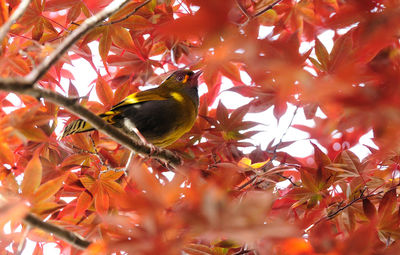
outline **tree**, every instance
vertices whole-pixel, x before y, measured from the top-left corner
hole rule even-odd
[[[0,68],[0,162],[0,247],[12,253],[21,253],[28,238],[35,241],[35,254],[41,254],[45,243],[55,243],[63,254],[93,253],[140,254],[398,254],[400,232],[400,212],[398,203],[400,136],[400,49],[399,44],[400,6],[397,0],[299,0],[176,0],[116,1],[70,0],[0,0],[0,37],[1,45]],[[185,68],[204,71],[201,82],[207,86],[207,93],[201,96],[198,118],[192,130],[166,149],[152,148],[133,139],[122,131],[104,123],[96,114],[106,111],[125,97],[147,85],[161,83],[167,71]],[[305,158],[296,157],[286,148],[300,140],[285,140],[286,129],[263,149],[252,137],[260,131],[253,129],[260,123],[248,120],[249,114],[272,110],[277,122],[286,114],[288,106],[296,108],[289,128],[307,132],[313,152]],[[77,84],[73,75],[67,68],[75,59],[85,59],[99,75],[92,84]],[[214,104],[222,91],[221,86],[228,78],[234,85],[229,90],[249,99],[249,103],[234,109],[227,108],[221,102]],[[99,131],[72,135],[60,141],[57,129],[77,118],[84,118]],[[363,135],[372,132],[375,146],[367,146],[370,155],[360,159],[354,149]],[[297,113],[314,122],[313,126],[292,123]],[[333,48],[329,50],[321,36],[326,31],[333,33]],[[272,31],[265,37],[258,33],[268,26]],[[83,86],[90,88],[88,95],[81,95]],[[98,100],[89,100],[89,95],[97,95]],[[99,66],[105,67],[105,74],[98,70]],[[97,50],[92,48],[93,42],[98,42]],[[245,82],[244,75],[250,76],[250,82]],[[93,60],[97,54],[102,62]]]

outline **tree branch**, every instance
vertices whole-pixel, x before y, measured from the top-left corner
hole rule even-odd
[[[63,107],[88,122],[96,129],[106,134],[125,147],[138,153],[148,155],[162,160],[171,165],[176,166],[181,164],[181,159],[170,151],[164,150],[158,148],[154,149],[139,143],[122,131],[107,123],[99,117],[77,103],[75,99],[69,98],[55,92],[34,86],[41,78],[62,56],[62,55],[86,33],[100,22],[117,11],[131,0],[118,0],[113,2],[103,10],[97,14],[85,20],[78,28],[71,32],[55,50],[42,62],[25,77],[5,78],[0,78],[0,90],[29,95],[36,98],[42,98]],[[43,221],[32,214],[28,214],[23,221],[31,227],[39,228],[46,232],[51,233],[79,249],[85,249],[92,243],[78,235],[61,227]],[[0,39],[3,40],[12,24],[23,14],[30,2],[29,0],[23,0],[10,18],[0,29]],[[134,10],[136,11],[150,1],[146,1]]]
[[[63,228],[41,220],[41,219],[30,213],[26,216],[25,215],[24,221],[28,226],[38,228],[48,233],[50,233],[64,241],[70,244],[79,249],[83,250],[87,248],[91,243],[91,242],[85,239],[77,234],[67,230]]]
[[[66,37],[56,49],[42,62],[26,76],[26,80],[32,84],[32,85],[39,81],[42,76],[58,61],[69,48],[74,44],[85,34],[99,23],[113,14],[126,4],[131,0],[117,0],[114,1],[97,14],[85,20],[79,27],[72,31],[70,35]]]
[[[80,105],[74,100],[52,91],[39,88],[33,86],[77,40],[97,24],[117,11],[130,1],[128,0],[119,0],[113,2],[103,10],[97,14],[87,19],[64,40],[50,55],[50,56],[41,63],[24,78],[0,78],[0,90],[29,95],[38,98],[42,98],[61,106],[88,122],[96,129],[106,134],[125,147],[143,155],[152,155],[152,157],[157,158],[173,166],[181,165],[181,159],[172,152],[158,148],[154,151],[149,146],[141,144],[119,129],[108,124],[99,117]],[[146,4],[142,4],[134,10],[137,10]],[[148,3],[149,1],[144,2]]]
[[[3,41],[7,33],[11,27],[23,14],[25,12],[31,1],[32,0],[22,0],[15,11],[12,14],[7,21],[0,29],[0,42],[4,42]]]
[[[171,151],[158,148],[152,148],[139,142],[121,130],[107,123],[102,119],[84,107],[78,104],[76,100],[64,96],[55,92],[35,87],[32,87],[32,83],[22,78],[5,78],[0,80],[0,90],[29,95],[36,98],[42,98],[63,107],[72,113],[91,124],[94,128],[104,133],[109,136],[114,140],[127,148],[143,155],[150,155],[155,158],[159,159],[175,167],[181,164],[181,159]]]

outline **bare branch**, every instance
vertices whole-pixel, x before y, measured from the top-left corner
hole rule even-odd
[[[173,152],[155,147],[154,149],[137,141],[131,136],[119,129],[107,123],[102,119],[82,106],[77,103],[75,99],[71,99],[62,95],[49,90],[33,87],[32,88],[32,83],[21,78],[6,78],[4,79],[0,79],[0,90],[19,93],[20,94],[24,94],[32,96],[36,98],[42,98],[63,107],[84,120],[90,123],[93,127],[109,136],[114,140],[127,148],[143,155],[150,155],[155,158],[159,159],[175,167],[181,164],[181,159],[176,155]]]
[[[7,21],[0,29],[0,41],[1,43],[4,39],[7,33],[11,27],[23,14],[25,12],[31,1],[32,0],[22,0],[17,8],[12,14]]]
[[[147,0],[145,1],[139,5],[131,12],[124,17],[120,19],[106,23],[98,25],[99,26],[103,26],[115,24],[123,21],[127,19],[131,16],[135,14],[138,10],[150,2],[151,2],[151,0]]]
[[[99,23],[120,9],[131,0],[118,0],[113,2],[101,11],[95,15],[85,20],[77,29],[73,30],[51,54],[42,62],[26,76],[26,80],[32,84],[35,84],[63,55],[70,47],[74,44],[85,34]]]
[[[38,98],[43,98],[58,105],[63,107],[91,124],[95,128],[111,137],[117,142],[134,151],[143,155],[152,155],[152,157],[157,158],[168,163],[169,165],[176,166],[181,164],[181,159],[173,153],[169,151],[160,149],[153,149],[146,145],[141,144],[119,129],[108,124],[99,117],[77,103],[75,99],[71,99],[51,91],[39,88],[33,86],[77,40],[97,24],[117,11],[130,1],[128,0],[119,0],[114,2],[108,6],[102,11],[95,15],[87,19],[76,29],[52,52],[50,56],[41,63],[29,74],[24,78],[6,78],[0,79],[0,90],[29,95]],[[148,0],[136,8],[136,10],[148,3]]]
[[[60,227],[47,222],[45,222],[40,219],[31,213],[26,216],[25,215],[24,221],[28,226],[38,228],[48,233],[52,233],[53,235],[70,244],[79,249],[83,250],[87,248],[91,243],[91,242],[85,239],[77,234]]]

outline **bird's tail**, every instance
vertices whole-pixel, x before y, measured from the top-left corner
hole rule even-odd
[[[93,126],[85,121],[81,119],[80,119],[73,121],[67,125],[64,129],[61,139],[67,136],[72,134],[86,132],[94,130]],[[108,123],[111,124],[115,124],[115,122],[113,118],[115,115],[119,114],[119,112],[113,111],[109,111],[107,112],[99,115],[99,117],[100,117]]]
[[[61,137],[62,138],[72,134],[85,132],[90,131],[95,129],[90,125],[90,124],[85,121],[81,119],[79,119],[74,121],[73,121],[66,126]]]

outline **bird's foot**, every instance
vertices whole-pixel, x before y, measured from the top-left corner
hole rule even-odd
[[[145,144],[148,146],[149,146],[150,150],[150,153],[147,155],[150,157],[155,154],[158,150],[158,148],[152,144],[150,143]]]

